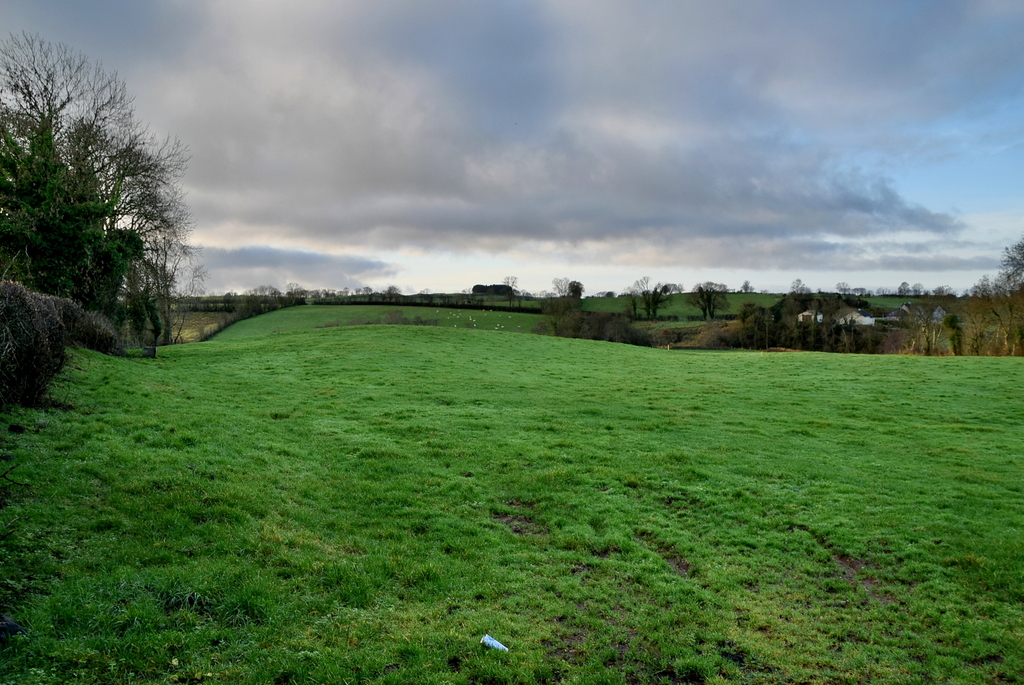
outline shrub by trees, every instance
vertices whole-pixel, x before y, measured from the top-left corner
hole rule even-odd
[[[76,344],[109,354],[120,354],[121,350],[117,335],[105,318],[83,310],[81,306],[69,299],[35,293],[16,283],[0,280],[0,409],[9,404],[35,406],[42,403],[52,381],[61,370],[67,359],[66,346]]]
[[[633,326],[626,315],[609,312],[588,312],[580,310],[578,300],[568,297],[548,299],[541,307],[545,317],[534,329],[535,333],[555,335],[559,337],[575,338],[623,343],[649,347],[655,344],[651,335],[648,331]]]

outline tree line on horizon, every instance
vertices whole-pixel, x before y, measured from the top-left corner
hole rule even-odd
[[[986,276],[960,295],[946,285],[927,290],[923,285],[904,282],[895,288],[872,291],[838,283],[834,292],[813,291],[797,278],[772,306],[743,301],[727,321],[702,333],[701,347],[780,348],[837,352],[979,355],[1024,355],[1024,237],[1004,250],[999,273],[994,278]],[[552,289],[536,295],[517,289],[518,279],[509,275],[499,284],[478,284],[457,294],[421,293],[405,296],[394,284],[378,292],[367,286],[352,290],[307,290],[292,282],[284,293],[268,285],[250,291],[307,298],[315,302],[344,302],[351,298],[362,298],[369,303],[403,304],[418,301],[431,305],[486,306],[485,302],[474,298],[501,297],[511,305],[514,298],[540,300],[539,310],[548,319],[537,331],[572,337],[594,337],[598,339],[630,340],[637,344],[671,344],[683,337],[664,330],[662,340],[626,332],[621,324],[659,320],[659,313],[679,295],[700,312],[703,320],[712,321],[730,310],[737,297],[756,292],[746,280],[739,290],[732,290],[724,284],[706,281],[686,292],[680,284],[654,282],[644,276],[620,293],[601,291],[592,297],[623,299],[622,312],[584,312],[579,304],[586,290],[581,282],[568,278],[553,278]],[[868,309],[882,320],[882,326],[858,326],[842,314],[856,309]],[[895,312],[871,306],[865,297],[880,296],[907,298],[906,304]],[[610,333],[603,333],[610,320],[596,321],[584,326],[588,315],[617,315]],[[815,317],[799,317],[808,310],[821,315],[820,321]]]

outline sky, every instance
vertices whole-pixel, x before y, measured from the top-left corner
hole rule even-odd
[[[192,242],[202,246],[209,293],[294,282],[311,289],[398,285],[404,292],[455,292],[512,276],[529,292],[550,291],[552,278],[579,279],[589,293],[622,290],[643,276],[688,287],[707,280],[780,292],[798,278],[813,289],[897,287],[901,282],[964,289],[998,270],[1001,251],[1024,235],[1024,3],[1015,0],[861,0],[851,4],[810,0],[288,0],[5,0],[0,6],[0,37],[26,32],[72,47],[120,75],[135,98],[136,114],[156,134],[178,137],[192,153],[183,185],[196,223]]]

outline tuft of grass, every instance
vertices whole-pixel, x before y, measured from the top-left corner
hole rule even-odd
[[[25,488],[8,488],[2,514],[2,608],[31,631],[0,648],[0,683],[335,683],[994,682],[1024,673],[1024,512],[1022,458],[1024,369],[1017,359],[689,353],[451,327],[315,325],[345,317],[342,307],[297,307],[236,324],[211,342],[163,348],[157,361],[77,353],[64,390],[72,411],[19,410],[2,416],[4,452],[12,455]],[[511,648],[501,654],[478,645],[486,632]]]

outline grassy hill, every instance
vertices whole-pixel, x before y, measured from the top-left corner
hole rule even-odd
[[[157,360],[115,359],[80,352],[58,397],[73,409],[6,413],[3,449],[18,465],[0,513],[4,608],[31,631],[0,648],[0,683],[549,683],[1014,682],[1024,670],[1023,368],[1019,359],[678,352],[444,326],[310,326],[313,307],[299,307],[239,323],[208,343],[162,348]],[[486,632],[511,648],[506,654],[477,643]]]
[[[418,318],[433,325],[453,328],[499,330],[511,332],[529,332],[541,318],[540,314],[424,307],[403,307],[395,305],[307,305],[275,311],[272,316],[259,316],[233,324],[216,336],[220,341],[234,340],[284,332],[307,331],[323,328],[387,322],[394,312],[400,312],[404,320],[411,322]]]

